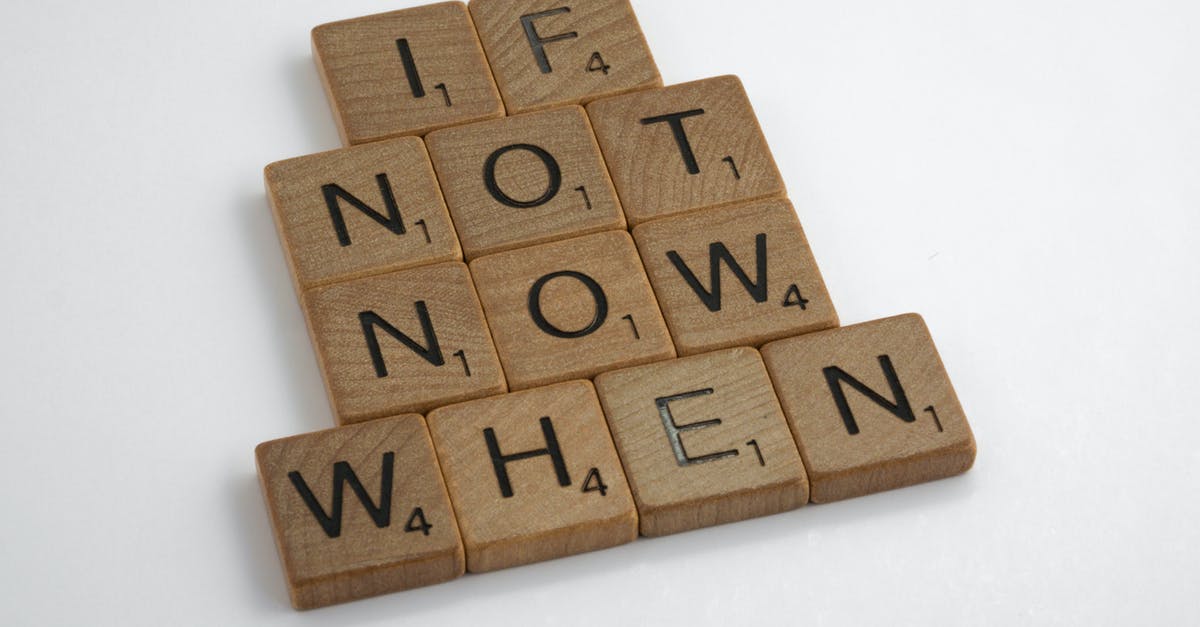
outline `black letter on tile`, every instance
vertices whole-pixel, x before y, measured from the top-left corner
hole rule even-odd
[[[559,192],[562,182],[562,174],[559,164],[551,154],[542,148],[532,144],[517,144],[504,147],[493,152],[486,160],[483,175],[486,188],[494,199],[507,206],[515,208],[531,208],[543,205],[551,201]],[[546,169],[549,181],[547,188],[541,196],[531,201],[521,201],[508,196],[499,186],[496,176],[496,169],[499,159],[508,153],[517,150],[522,150],[532,153],[540,159]]]
[[[408,82],[412,93],[415,98],[423,98],[426,94],[408,40],[404,38],[396,40],[396,42]]]
[[[354,471],[347,462],[338,462],[334,465],[333,480],[332,513],[327,514],[299,472],[294,470],[288,474],[290,481],[329,538],[338,538],[341,534],[344,486],[348,484],[378,528],[389,527],[390,521],[394,458],[394,453],[388,452],[383,455],[380,478],[381,484],[379,506],[375,505]]]
[[[702,115],[706,112],[702,108],[688,111],[647,118],[641,120],[642,125],[650,125],[664,122],[668,123],[675,139],[689,174],[695,175],[700,173],[700,168],[683,124],[683,119]]]
[[[711,290],[705,288],[676,251],[668,251],[667,256],[679,273],[711,312],[719,312],[722,308],[721,275],[722,263],[727,264],[731,270],[756,303],[765,303],[768,298],[767,236],[764,232],[756,235],[756,258],[757,282],[752,282],[747,274],[722,242],[711,243],[709,248],[710,262],[710,276]]]
[[[359,318],[376,373],[378,378],[387,378],[388,371],[375,329],[379,328],[434,366],[443,366],[445,362],[425,301],[419,301],[414,304],[420,322],[427,346],[422,346],[393,326],[376,313],[369,311],[360,313]]]
[[[387,208],[387,216],[378,212],[336,184],[323,185],[322,190],[339,242],[343,248],[352,244],[339,201],[344,200],[363,214],[387,228],[396,235],[405,235],[406,229],[388,178],[386,174],[378,174],[376,178],[383,200]]]
[[[824,373],[826,380],[848,432],[851,435],[857,435],[860,431],[841,384],[846,383],[878,405],[907,423],[915,422],[916,418],[909,401],[896,373],[889,356],[884,355],[877,357],[896,401],[893,403],[848,374],[840,368],[834,366],[826,367]]]
[[[709,462],[729,457],[735,457],[739,455],[739,450],[730,450],[694,457],[689,456],[683,444],[681,436],[684,432],[693,431],[720,425],[722,421],[718,419],[680,425],[676,423],[670,408],[670,403],[713,394],[714,390],[710,388],[667,397],[657,398],[655,402],[670,444],[677,460],[678,465],[682,467]]]
[[[584,273],[572,271],[560,271],[541,277],[530,290],[527,304],[531,317],[540,330],[552,336],[564,339],[575,339],[584,337],[593,333],[602,327],[608,316],[608,303],[606,295],[602,287],[592,278]],[[595,314],[591,323],[579,331],[564,331],[556,327],[547,320],[543,314],[541,303],[541,295],[544,288],[548,283],[557,278],[572,278],[578,280],[589,290],[595,302]]]
[[[571,11],[570,7],[561,7],[555,9],[521,16],[521,21],[527,38],[540,69],[543,74],[551,73],[552,69],[545,51],[545,44],[578,37],[578,32],[570,32],[543,38],[539,35],[536,29],[535,20]]]
[[[539,457],[545,455],[551,458],[560,487],[569,487],[572,482],[550,417],[542,417],[540,421],[541,428],[547,444],[546,448],[508,455],[502,455],[494,429],[489,427],[484,430],[484,436],[497,478],[501,493],[504,498],[512,498],[514,494],[507,469],[507,463]]]

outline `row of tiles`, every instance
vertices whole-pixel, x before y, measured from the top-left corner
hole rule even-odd
[[[590,381],[575,381],[439,408],[427,416],[402,416],[266,443],[257,448],[258,469],[295,606],[304,609],[445,581],[469,572],[485,572],[628,543],[639,535],[660,536],[794,509],[808,503],[834,501],[959,474],[972,466],[976,452],[972,433],[924,322],[918,315],[907,315],[773,342],[762,349],[736,348],[606,373]]]
[[[440,128],[570,104],[582,104],[598,98],[661,86],[663,81],[628,0],[472,0],[470,7],[460,2],[446,2],[322,25],[313,30],[313,52],[344,141],[352,145],[400,136],[423,135]]]
[[[606,230],[618,229],[700,209],[785,195],[785,187],[745,91],[737,77],[725,76],[593,102],[587,109],[571,106],[441,130],[424,138],[395,139],[272,163],[264,172],[269,199],[299,287],[305,288],[432,263],[468,259]]]
[[[478,258],[468,266],[458,262],[435,264],[303,291],[302,302],[336,416],[341,425],[406,413],[423,413],[445,404],[597,375],[610,370],[738,346],[761,346],[769,341],[836,327],[840,321],[792,206],[785,200],[768,200],[712,209],[640,225],[633,232],[610,231]]]

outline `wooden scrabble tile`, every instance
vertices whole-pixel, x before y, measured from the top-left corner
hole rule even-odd
[[[409,412],[418,413],[451,403],[502,393],[507,389],[486,321],[465,264],[447,263],[417,268],[320,288],[308,292],[304,300],[310,328],[335,414],[343,425]]]
[[[511,390],[524,389],[566,380],[592,377],[607,370],[667,359],[675,356],[668,332],[629,233],[613,231],[480,258],[470,264]]]
[[[480,573],[629,543],[637,537],[637,514],[629,488],[592,385],[584,380],[437,409],[429,417],[430,429],[465,544],[468,571]]]
[[[650,91],[638,92],[592,102],[587,109],[629,222],[635,225],[655,218],[737,202],[785,195],[785,187],[745,91],[738,77],[724,76]]]
[[[465,570],[465,556],[456,521],[425,424],[421,416],[409,415],[264,443],[256,451],[259,476],[294,607],[309,609],[447,581],[461,576]]]
[[[461,249],[423,142],[418,138],[401,138],[273,163],[264,170],[268,195],[282,242],[298,285],[303,289],[421,265],[462,259]]]
[[[763,348],[763,356],[808,471],[813,502],[830,502],[961,474],[973,465],[976,449],[972,432],[924,321],[917,315],[911,314],[774,342]]]
[[[785,199],[772,199],[653,221],[636,227],[633,233],[679,355],[688,355],[735,346],[759,346],[769,341],[837,326],[839,320],[792,204]]]
[[[509,114],[526,112],[559,105],[584,103],[599,98],[662,85],[661,77],[637,20],[628,0],[472,0],[470,8]]]
[[[503,116],[505,112],[466,5],[461,2],[445,2],[316,26],[312,34],[314,55],[344,141],[349,145],[406,135],[423,135],[437,128]]]
[[[638,508],[642,536],[659,536],[786,511],[808,503],[808,487],[805,471],[765,368],[756,349],[738,348],[602,374],[595,383]]]
[[[624,229],[626,225],[617,197],[584,111],[579,107],[568,107],[436,131],[426,140],[468,259],[489,254],[605,230]]]

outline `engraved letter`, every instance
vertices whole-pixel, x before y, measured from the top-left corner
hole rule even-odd
[[[427,346],[420,345],[374,312],[360,312],[359,318],[373,363],[378,378],[387,378],[388,370],[375,329],[379,328],[434,366],[442,366],[446,363],[425,302],[419,301],[414,304],[420,322]]]
[[[521,20],[525,34],[528,40],[535,58],[542,73],[547,74],[553,71],[545,51],[545,44],[579,37],[577,32],[570,32],[544,38],[539,35],[536,28],[535,21],[542,18],[564,13],[569,13],[571,9],[567,7],[560,7],[555,9],[521,16]]]
[[[676,251],[668,251],[667,256],[679,273],[711,312],[719,312],[722,308],[721,277],[721,264],[726,263],[756,303],[765,303],[768,298],[767,247],[767,235],[763,233],[756,236],[756,259],[757,281],[752,282],[744,270],[722,242],[711,243],[709,248],[710,262],[710,279],[711,289],[706,289]]]
[[[877,358],[895,398],[893,403],[848,374],[840,368],[834,366],[826,367],[823,371],[828,385],[836,403],[849,435],[857,435],[860,431],[841,384],[846,383],[878,405],[907,423],[915,422],[916,418],[909,401],[896,373],[889,356],[883,355]]]
[[[675,139],[689,174],[695,175],[700,173],[700,168],[683,124],[683,119],[702,115],[706,112],[702,108],[688,111],[647,118],[640,120],[643,125],[650,125],[667,122]]]
[[[379,505],[377,507],[348,462],[337,462],[334,466],[333,481],[332,514],[327,514],[298,471],[289,472],[288,476],[294,487],[329,538],[338,538],[341,534],[344,485],[349,485],[378,528],[389,527],[390,521],[394,460],[394,453],[388,452],[383,455],[380,477],[381,484]]]
[[[404,235],[406,230],[388,178],[386,174],[377,174],[376,179],[387,210],[387,216],[381,214],[336,184],[323,185],[322,190],[339,242],[342,247],[350,246],[352,242],[341,209],[340,200],[344,200],[363,214],[387,228],[396,235]]]
[[[720,425],[722,421],[718,419],[680,425],[676,423],[670,408],[670,403],[713,394],[714,390],[709,388],[668,397],[657,398],[655,402],[666,433],[677,460],[679,466],[684,467],[691,465],[699,464],[739,455],[739,451],[731,450],[694,457],[689,456],[683,444],[681,436],[684,432],[693,431]]]
[[[539,457],[545,455],[551,458],[559,485],[566,488],[572,484],[556,435],[551,419],[543,416],[540,420],[542,432],[547,444],[546,448],[508,455],[502,455],[494,429],[489,427],[484,430],[484,436],[497,478],[501,493],[504,498],[512,498],[514,494],[507,469],[508,463]]]
[[[486,161],[483,175],[486,188],[492,197],[497,201],[507,206],[515,208],[531,208],[543,205],[551,201],[559,192],[562,182],[562,176],[559,164],[549,152],[537,146],[529,144],[516,144],[504,147],[493,152]],[[546,191],[539,197],[530,201],[524,201],[512,198],[501,189],[498,183],[496,175],[496,169],[499,159],[506,154],[518,150],[522,150],[532,153],[540,159],[547,172],[549,181]]]

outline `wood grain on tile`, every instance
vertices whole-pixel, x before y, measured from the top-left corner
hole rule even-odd
[[[792,204],[784,199],[770,199],[653,221],[636,227],[633,234],[679,355],[688,355],[736,346],[759,346],[773,340],[838,326],[838,317]]]
[[[445,2],[316,26],[312,33],[314,56],[345,143],[356,144],[405,135],[423,135],[438,128],[503,116],[505,111],[466,5],[460,2]]]
[[[592,102],[587,109],[629,222],[634,225],[656,218],[738,202],[785,195],[785,187],[752,107],[738,77],[724,76],[648,91],[638,92]]]
[[[470,264],[511,390],[524,389],[572,379],[589,378],[608,370],[675,357],[674,348],[629,233],[613,231],[480,258]]]
[[[310,328],[335,414],[342,425],[404,413],[421,413],[446,404],[502,393],[507,389],[486,321],[465,264],[447,263],[417,268],[320,288],[307,292],[304,299]]]
[[[432,263],[461,260],[463,255],[424,144],[419,138],[401,138],[277,162],[265,167],[265,179],[268,196],[283,246],[298,286],[302,289]]]
[[[829,502],[961,474],[973,465],[976,449],[972,432],[924,321],[915,313],[839,329],[830,330],[767,344],[762,353],[808,471],[813,502]]]
[[[642,536],[659,536],[786,511],[808,503],[808,487],[804,467],[761,358],[754,348],[738,348],[602,374],[595,383],[638,507]]]
[[[471,259],[494,253],[601,231],[625,228],[626,223],[608,173],[583,108],[572,106],[432,132],[426,141],[467,257]]]
[[[584,380],[451,406],[434,411],[429,418],[430,429],[465,544],[469,572],[486,572],[619,545],[632,541],[637,537],[637,513],[592,385]]]
[[[455,518],[423,419],[415,414],[264,443],[255,450],[259,476],[294,607],[309,609],[447,581],[464,574],[465,557]]]
[[[566,104],[585,103],[598,98],[662,85],[661,77],[632,8],[628,0],[472,0],[470,8],[508,112],[514,114]]]

